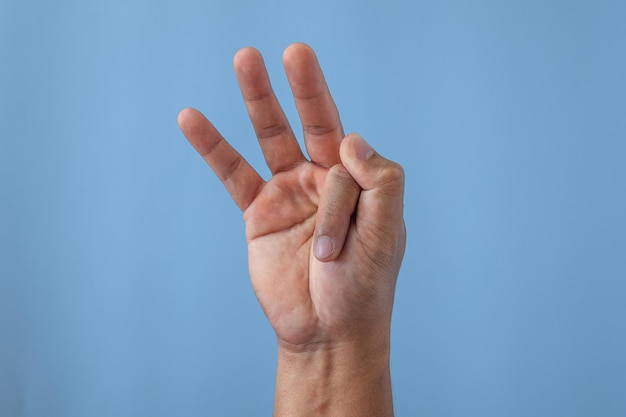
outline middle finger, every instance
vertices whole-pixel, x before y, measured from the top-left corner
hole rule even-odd
[[[303,154],[283,111],[273,91],[261,54],[255,48],[244,48],[235,55],[234,62],[235,71],[247,109],[268,166],[273,174],[289,169],[298,163],[306,160]]]

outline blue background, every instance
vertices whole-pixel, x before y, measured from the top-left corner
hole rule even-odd
[[[198,106],[254,165],[267,175],[230,64],[237,49],[250,44],[263,51],[276,90],[296,128],[300,129],[279,59],[289,42],[304,41],[315,47],[348,131],[358,131],[381,153],[406,167],[406,216],[409,238],[394,310],[392,366],[396,412],[400,416],[625,416],[626,412],[626,3],[619,1],[209,1],[58,1],[0,0],[0,416],[221,416],[272,415],[276,342],[248,283],[242,216],[219,183],[177,130],[176,115],[183,106]]]

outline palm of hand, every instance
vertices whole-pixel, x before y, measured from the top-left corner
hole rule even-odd
[[[311,247],[313,242],[317,209],[327,170],[307,161],[289,171],[277,174],[266,184],[244,214],[249,252],[249,265],[252,284],[263,309],[280,340],[293,345],[300,345],[313,342],[322,342],[332,333],[336,333],[338,325],[349,316],[348,307],[354,294],[347,294],[346,277],[346,263],[339,260],[327,265],[320,262],[313,256]]]

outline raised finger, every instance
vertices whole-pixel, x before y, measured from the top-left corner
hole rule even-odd
[[[312,161],[320,165],[328,168],[340,162],[339,153],[339,146],[344,134],[337,108],[332,98],[314,51],[305,44],[297,43],[288,47],[283,54],[283,63],[301,121],[306,149]]]
[[[209,165],[224,185],[234,201],[241,210],[245,211],[263,186],[264,182],[260,176],[236,150],[228,143],[208,120],[197,110],[188,108],[181,111],[178,117],[178,122],[181,130],[190,143]]]
[[[235,55],[234,62],[234,68],[247,109],[268,166],[273,174],[290,168],[296,164],[305,160],[304,156],[282,109],[273,91],[261,54],[255,48],[244,48]]]

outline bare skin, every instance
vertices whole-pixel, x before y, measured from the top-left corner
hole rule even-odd
[[[312,48],[303,44],[293,44],[284,51],[283,62],[301,120],[308,159],[304,155],[274,94],[260,52],[246,47],[235,55],[234,68],[251,121],[272,176],[266,183],[198,110],[186,109],[179,114],[179,126],[189,141],[216,173],[244,215],[251,281],[257,297],[278,338],[278,367],[274,416],[389,416],[393,414],[389,369],[389,332],[395,285],[405,246],[403,211],[404,174],[400,166],[381,157],[357,134],[344,135],[338,113]]]

